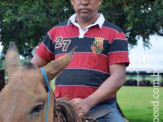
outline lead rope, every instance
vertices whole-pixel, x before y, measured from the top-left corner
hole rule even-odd
[[[48,98],[47,102],[46,115],[45,122],[48,122],[48,114],[49,110],[50,96],[50,87],[48,79],[45,71],[43,67],[40,68],[40,69],[44,77],[48,91]]]

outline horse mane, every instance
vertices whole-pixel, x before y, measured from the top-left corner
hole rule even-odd
[[[54,115],[55,117],[59,117],[58,122],[96,122],[98,121],[94,119],[89,117],[82,117],[82,118],[78,116],[76,112],[74,111],[73,106],[66,98],[57,98],[56,101],[54,101],[56,104],[54,110]]]
[[[36,69],[36,66],[34,64],[30,63],[26,64],[24,68],[28,70]]]
[[[56,101],[56,106],[54,112],[59,111],[60,112],[60,116],[64,121],[69,122],[82,122],[80,118],[74,110],[72,105],[64,98],[58,98]],[[55,112],[54,114],[56,114]]]

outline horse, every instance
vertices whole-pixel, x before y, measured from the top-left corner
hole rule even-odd
[[[62,72],[69,64],[71,60],[73,53],[76,50],[74,49],[67,54],[56,60],[51,62],[42,68],[42,70],[33,64],[29,62],[26,66],[22,66],[20,61],[19,56],[18,50],[15,44],[16,43],[10,43],[10,45],[5,57],[6,71],[8,75],[8,81],[7,83],[0,93],[0,122],[95,122],[97,121],[90,118],[79,117],[78,115],[73,108],[73,106],[66,100],[61,98],[61,99],[56,100],[53,92],[50,88],[49,90],[49,85],[51,80]]]

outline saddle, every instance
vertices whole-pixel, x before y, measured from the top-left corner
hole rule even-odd
[[[96,119],[100,118],[108,114],[109,114],[110,110],[109,112],[109,108],[98,108],[93,110],[92,110],[87,113],[85,117],[87,118],[91,118]]]

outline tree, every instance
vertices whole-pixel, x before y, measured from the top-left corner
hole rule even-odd
[[[10,41],[14,41],[17,45],[21,54],[24,56],[30,56],[32,51],[35,46],[39,44],[43,37],[51,27],[62,21],[69,16],[69,12],[73,13],[73,11],[66,11],[64,6],[71,7],[71,6],[67,4],[69,2],[64,2],[64,0],[60,0],[59,3],[57,0],[49,1],[51,0],[44,1],[46,0],[34,0],[36,1],[30,0],[9,0],[7,1],[1,1],[0,12],[0,18],[1,38],[2,44],[4,47],[3,53],[4,51],[5,53],[7,49]]]
[[[5,53],[7,48],[10,41],[14,41],[17,44],[21,54],[24,56],[30,56],[33,48],[37,46],[49,29],[55,25],[69,18],[74,12],[69,0],[33,0],[35,1],[29,0],[12,0],[4,1],[0,0],[1,5],[0,6],[0,24],[1,34],[0,32],[2,44],[4,48],[3,52]],[[106,19],[119,26],[125,32],[128,39],[130,45],[133,46],[137,44],[138,38],[143,37],[144,46],[150,47],[149,36],[155,34],[163,36],[163,2],[160,0],[140,0],[136,1],[126,0],[103,0],[103,4],[100,8],[100,12],[104,14]]]
[[[104,0],[105,3],[107,3],[107,6],[106,4],[102,6],[102,10],[105,15],[107,18],[109,20],[117,25],[122,28],[123,31],[125,32],[129,42],[131,46],[137,45],[137,42],[140,37],[142,37],[143,38],[144,46],[149,47],[150,47],[149,36],[152,35],[156,34],[162,36],[163,36],[163,2],[160,0],[140,0],[136,1],[126,0],[115,0],[117,1],[112,0],[109,2],[105,2],[108,0]]]

